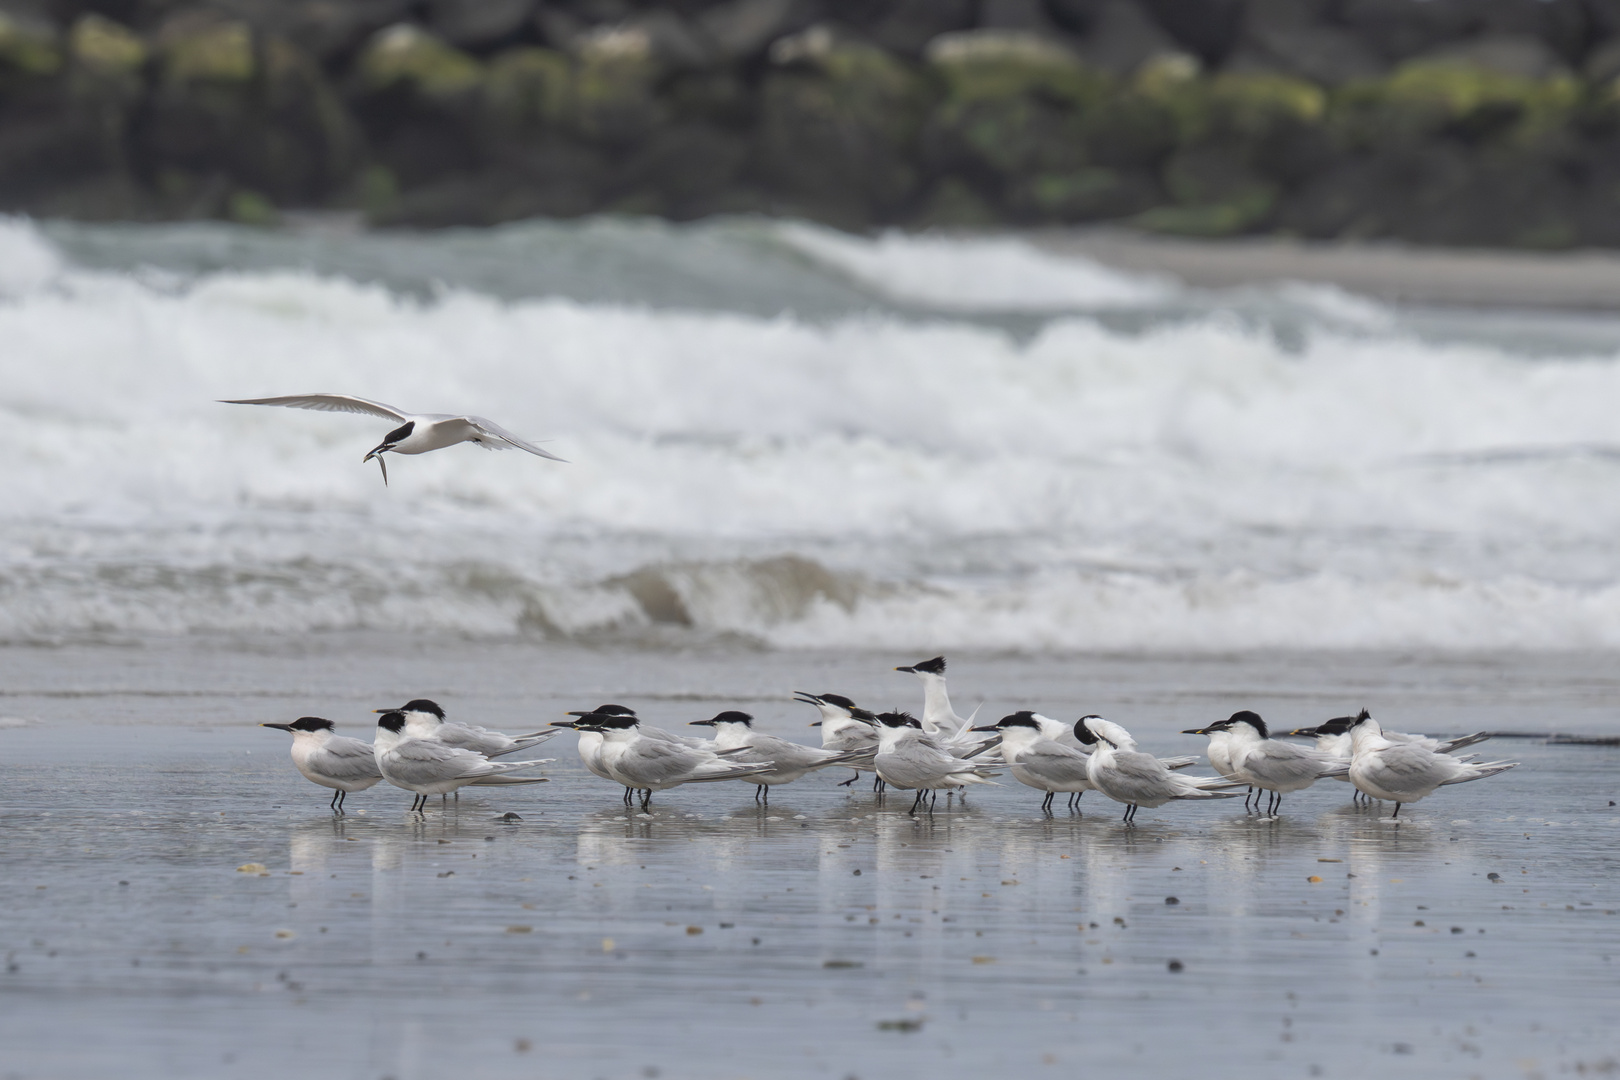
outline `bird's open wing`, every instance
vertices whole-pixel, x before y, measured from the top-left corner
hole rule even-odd
[[[460,418],[483,433],[497,440],[541,457],[561,462],[566,460],[519,437],[486,418],[472,415],[467,415]]]
[[[397,421],[405,421],[409,416],[393,406],[363,398],[348,395],[326,394],[306,394],[254,399],[225,399],[221,403],[279,406],[318,411],[341,412],[369,414]]]

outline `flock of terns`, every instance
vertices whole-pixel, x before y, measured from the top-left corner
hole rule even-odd
[[[1286,734],[1315,738],[1312,744],[1272,738],[1263,720],[1250,710],[1188,733],[1208,736],[1207,758],[1217,776],[1187,775],[1197,757],[1160,758],[1141,751],[1123,726],[1091,714],[1070,725],[1024,709],[982,727],[956,715],[948,699],[943,656],[895,670],[914,673],[925,687],[922,717],[899,711],[872,713],[841,694],[796,692],[796,699],[817,708],[822,747],[809,746],[755,731],[749,714],[730,710],[690,725],[713,728],[713,738],[677,735],[642,723],[633,709],[611,703],[578,712],[539,731],[513,736],[447,720],[440,705],[420,698],[397,708],[381,709],[373,743],[337,735],[330,720],[306,716],[290,724],[263,724],[293,733],[292,761],[306,779],[334,791],[330,806],[341,814],[346,796],[385,781],[414,794],[411,812],[422,812],[430,795],[447,796],[463,787],[545,783],[529,771],[557,759],[495,760],[542,744],[569,728],[577,732],[580,761],[589,772],[624,787],[623,803],[649,810],[653,793],[688,784],[740,780],[756,785],[755,800],[768,804],[770,788],[832,766],[854,770],[845,787],[869,771],[880,794],[889,787],[916,792],[909,813],[931,812],[940,789],[954,794],[1008,771],[1017,782],[1045,793],[1042,809],[1049,812],[1056,794],[1067,794],[1071,810],[1092,789],[1125,806],[1124,822],[1133,821],[1139,807],[1157,808],[1171,801],[1238,797],[1275,816],[1284,796],[1327,778],[1349,782],[1360,799],[1395,802],[1395,813],[1444,786],[1475,780],[1515,767],[1518,762],[1484,761],[1458,752],[1490,737],[1484,732],[1446,740],[1384,731],[1366,711]]]

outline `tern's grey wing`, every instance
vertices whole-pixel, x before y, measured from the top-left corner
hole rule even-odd
[[[376,764],[376,758],[372,745],[363,741],[346,737],[335,737],[328,740],[311,763],[315,770],[332,779],[347,782],[356,782],[368,779],[380,779],[382,775]]]
[[[1069,784],[1088,779],[1087,755],[1070,749],[1052,740],[1047,740],[1032,747],[1017,756],[1015,764],[1024,769],[1037,779],[1050,783]]]
[[[282,396],[258,399],[225,399],[220,403],[248,404],[290,407],[309,410],[369,414],[397,421],[407,420],[409,415],[394,407],[377,401],[348,395],[324,394]]]
[[[668,783],[686,778],[706,760],[712,760],[712,756],[699,749],[688,747],[678,742],[638,739],[619,757],[617,768],[626,775],[650,784]]]
[[[751,738],[752,748],[765,760],[770,760],[783,769],[807,769],[830,763],[837,756],[823,749],[808,746],[770,735],[756,735]]]
[[[1420,787],[1426,784],[1435,785],[1460,771],[1460,765],[1453,759],[1436,753],[1416,743],[1403,743],[1384,748],[1377,752],[1374,760],[1381,775],[1378,781],[1380,786],[1404,790],[1408,787]]]
[[[439,740],[450,746],[471,751],[489,757],[511,752],[520,748],[512,738],[503,734],[457,723],[445,723],[440,725],[435,734]]]
[[[915,739],[901,743],[889,752],[878,754],[875,759],[876,770],[886,782],[902,788],[922,788],[937,783],[944,776],[957,770],[959,762],[928,740]],[[971,766],[964,766],[964,771],[972,771]]]
[[[566,460],[519,437],[484,417],[472,415],[459,417],[484,434],[512,446],[551,460],[562,462]]]
[[[446,745],[433,740],[412,739],[402,743],[384,757],[389,779],[405,783],[428,784],[466,777],[489,775],[521,767],[522,763],[507,765],[493,764],[480,754]]]

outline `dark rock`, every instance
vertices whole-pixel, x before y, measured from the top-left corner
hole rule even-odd
[[[671,62],[669,55],[658,52],[662,44],[654,27],[645,22],[606,25],[595,28],[577,39],[574,50],[576,67],[573,89],[572,125],[577,132],[589,140],[616,147],[628,147],[652,133],[664,122],[668,110],[656,92],[659,81]]]
[[[1570,73],[1561,59],[1546,42],[1536,36],[1503,34],[1481,36],[1434,49],[1415,57],[1416,61],[1460,64],[1515,78],[1537,80]]]
[[[1352,33],[1332,26],[1264,26],[1249,27],[1241,45],[1225,65],[1225,71],[1277,71],[1329,86],[1376,76],[1383,67],[1383,59]]]
[[[35,78],[53,75],[62,68],[63,59],[61,36],[57,27],[42,8],[19,0],[0,0],[0,80],[14,81],[18,78]]]
[[[941,34],[973,28],[977,15],[976,0],[894,0],[882,17],[866,25],[864,29],[867,38],[877,45],[910,57],[919,57],[929,41]]]
[[[1050,36],[1060,35],[1062,31],[1049,15],[1043,0],[981,0],[977,25],[981,28],[1019,30]]]
[[[820,13],[816,6],[803,0],[729,0],[703,10],[695,19],[697,30],[705,37],[719,59],[730,62],[745,60],[762,55],[770,43],[783,36],[800,31],[813,23]]]
[[[888,219],[915,195],[920,182],[916,162],[917,137],[930,102],[929,86],[919,73],[874,45],[841,39],[830,27],[819,25],[771,46],[774,69],[767,73],[762,88],[758,152],[761,177],[819,218],[849,224]]]
[[[1085,166],[1066,173],[1046,173],[1015,181],[1007,196],[1007,203],[1021,218],[1034,221],[1071,223],[1124,218],[1145,212],[1164,201],[1165,193],[1156,176],[1146,171],[1132,172],[1098,166]]]
[[[1474,33],[1479,28],[1481,11],[1478,0],[1343,0],[1339,12],[1340,20],[1372,48],[1390,61],[1401,60]]]
[[[1148,62],[1158,58],[1189,55],[1135,0],[1107,0],[1096,6],[1079,52],[1087,63],[1120,76],[1130,75]]]
[[[535,5],[535,0],[425,0],[426,17],[429,27],[444,40],[461,47],[485,46],[514,36],[528,24]]]
[[[1582,68],[1582,73],[1587,80],[1596,83],[1608,83],[1620,76],[1620,38],[1615,38],[1603,43],[1590,51],[1586,58]]]
[[[1243,26],[1244,0],[1143,0],[1144,6],[1160,26],[1186,51],[1198,57],[1207,65],[1218,66],[1237,44]]]
[[[749,157],[749,145],[738,135],[709,125],[691,123],[676,125],[658,131],[625,162],[618,181],[628,191],[655,192],[666,215],[679,220],[704,216],[737,182]]]

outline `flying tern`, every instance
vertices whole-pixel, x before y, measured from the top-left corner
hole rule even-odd
[[[416,794],[410,810],[417,811],[423,808],[430,794],[444,795],[477,782],[533,783],[546,782],[544,777],[508,778],[505,774],[545,764],[544,760],[496,763],[473,751],[453,747],[434,739],[404,737],[406,717],[397,711],[382,715],[378,723],[378,740],[374,745],[377,766],[387,782]]]
[[[1364,711],[1351,728],[1353,754],[1349,772],[1350,780],[1359,790],[1375,799],[1396,802],[1393,817],[1397,817],[1403,804],[1417,801],[1433,793],[1438,787],[1480,779],[1515,767],[1520,763],[1504,761],[1478,763],[1453,756],[1414,742],[1395,742],[1385,737],[1378,722]]]
[[[368,789],[383,779],[376,762],[372,744],[356,739],[335,734],[334,725],[329,719],[305,716],[290,724],[264,723],[259,726],[292,732],[291,758],[299,772],[312,783],[335,790],[329,808],[341,814],[347,794]]]
[[[1088,761],[1088,779],[1092,786],[1110,798],[1126,805],[1123,821],[1132,822],[1140,806],[1159,807],[1172,800],[1234,797],[1239,793],[1227,790],[1235,785],[1223,777],[1188,776],[1172,771],[1154,756],[1134,749],[1125,749],[1113,740],[1121,738],[1119,726],[1096,716],[1087,716],[1076,723],[1075,734],[1082,743],[1094,747]]]
[[[469,414],[412,414],[380,402],[355,396],[335,394],[305,394],[253,399],[225,399],[220,403],[290,407],[318,411],[367,414],[387,419],[399,425],[388,433],[380,444],[368,453],[362,461],[378,460],[386,486],[387,474],[383,454],[390,453],[416,455],[468,441],[489,449],[517,448],[544,458],[561,462],[566,460],[527,441],[485,418]]]
[[[876,751],[875,745],[837,752],[808,746],[752,730],[753,716],[733,710],[722,712],[710,719],[691,722],[691,726],[711,726],[715,732],[713,743],[717,750],[741,750],[728,759],[737,762],[768,765],[770,770],[754,774],[750,779],[757,785],[755,799],[768,805],[770,786],[794,782],[810,772],[834,765],[871,764]]]

